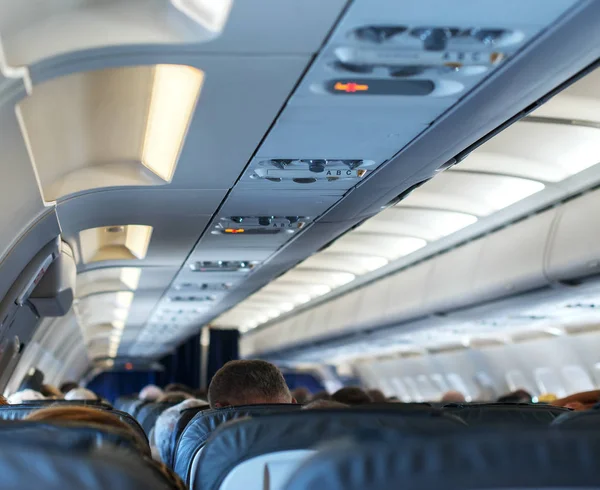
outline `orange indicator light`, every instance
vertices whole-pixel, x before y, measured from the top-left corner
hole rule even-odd
[[[234,234],[243,233],[246,231],[242,228],[236,229],[229,228],[224,230],[226,234],[227,233]]]
[[[350,82],[346,83],[337,82],[334,86],[334,90],[339,91],[347,92],[348,93],[352,93],[360,91],[367,91],[370,87],[366,84],[358,84],[354,82]]]

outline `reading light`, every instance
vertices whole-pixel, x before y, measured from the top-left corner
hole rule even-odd
[[[167,182],[171,181],[183,141],[204,80],[204,73],[200,69],[182,65],[156,65],[154,69],[154,77],[149,110],[142,152],[142,163],[150,170]],[[194,3],[181,1],[179,5]]]

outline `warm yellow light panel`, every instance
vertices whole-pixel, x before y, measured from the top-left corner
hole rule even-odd
[[[142,155],[142,163],[154,173],[167,182],[171,181],[183,141],[204,80],[204,73],[200,70],[192,67],[179,65],[157,65],[154,69],[154,76]]]

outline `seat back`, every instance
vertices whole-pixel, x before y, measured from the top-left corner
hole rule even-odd
[[[114,407],[119,410],[127,412],[131,404],[139,400],[137,394],[133,395],[129,395],[123,396],[117,398],[114,403]]]
[[[136,418],[146,434],[149,436],[150,432],[154,426],[158,418],[163,411],[177,404],[174,402],[152,402],[141,406]]]
[[[596,410],[592,410],[588,411],[573,411],[566,413],[560,415],[554,419],[551,425],[552,428],[574,430],[589,430],[591,429],[596,430],[600,425],[600,411]]]
[[[483,433],[469,432],[426,439],[416,437],[409,445],[395,442],[342,445],[321,451],[300,466],[287,483],[285,490],[310,490],[324,487],[328,490],[385,490],[399,488],[422,490],[441,488],[447,490],[566,489],[600,489],[600,467],[597,463],[597,456],[600,452],[600,437],[596,434],[541,430],[520,430],[500,430]]]
[[[182,433],[176,448],[174,462],[174,470],[185,482],[189,482],[191,465],[194,456],[203,448],[211,433],[222,424],[228,421],[247,416],[258,416],[281,412],[295,411],[300,409],[302,405],[290,404],[271,404],[269,405],[253,405],[229,407],[206,410],[197,413],[187,425]]]
[[[142,459],[126,451],[110,450],[56,448],[48,440],[41,444],[32,444],[20,443],[10,440],[1,440],[0,445],[0,471],[3,490],[21,490],[25,488],[42,488],[46,490],[106,490],[164,490],[172,488],[162,475]]]
[[[232,421],[221,426],[212,434],[201,452],[195,455],[192,462],[190,485],[191,490],[233,490],[240,487],[249,490],[276,490],[281,488],[289,476],[319,445],[343,438],[363,441],[376,440],[381,442],[392,437],[400,444],[408,441],[416,435],[429,436],[447,432],[466,429],[466,425],[460,418],[440,412],[417,411],[407,412],[384,410],[343,409],[339,410],[320,410],[273,414],[260,417]]]
[[[34,411],[44,408],[48,408],[54,406],[81,406],[82,404],[79,400],[70,402],[64,400],[57,403],[40,403],[39,401],[12,405],[0,405],[0,420],[21,420]],[[139,434],[142,440],[147,441],[147,437],[144,431],[137,421],[130,415],[124,412],[112,409],[110,406],[94,405],[94,409],[108,410],[122,421],[126,423]],[[83,405],[90,405],[84,403]]]
[[[526,404],[512,404],[492,403],[490,404],[449,404],[444,406],[443,410],[458,416],[464,420],[469,426],[490,425],[522,425],[530,427],[533,425],[549,426],[556,417],[571,410],[565,408],[546,405]]]
[[[69,449],[114,446],[125,448],[138,454],[142,450],[136,440],[126,433],[106,426],[96,426],[62,423],[55,423],[28,421],[0,421],[0,440],[8,440],[15,443],[28,444],[44,444],[49,443],[64,449]]]
[[[175,454],[180,437],[188,423],[200,412],[211,409],[209,405],[202,405],[204,406],[192,407],[181,411],[179,417],[171,434],[171,440],[169,446],[169,454],[166,463],[170,468],[174,468]]]

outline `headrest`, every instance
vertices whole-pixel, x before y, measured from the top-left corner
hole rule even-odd
[[[600,426],[600,411],[594,410],[590,411],[573,411],[562,414],[554,419],[554,420],[550,426],[562,429],[580,429],[584,430],[593,428],[596,429]]]
[[[517,404],[491,403],[489,404],[449,404],[444,406],[443,410],[458,416],[467,422],[471,426],[483,424],[525,424],[530,426],[534,424],[541,425],[549,425],[556,417],[571,410],[547,405],[525,404]]]
[[[294,411],[300,409],[302,405],[290,404],[270,404],[268,405],[252,405],[227,407],[202,411],[196,414],[192,420],[188,423],[180,437],[175,453],[175,459],[174,470],[184,481],[188,481],[188,476],[193,455],[203,447],[211,433],[219,426],[223,423],[238,418],[248,416],[258,416],[280,412]]]
[[[198,464],[193,465],[195,472],[191,477],[192,489],[217,490],[229,472],[240,463],[265,454],[306,449],[315,449],[320,445],[339,439],[382,442],[388,438],[399,445],[417,435],[438,435],[447,431],[466,429],[466,425],[460,418],[437,411],[433,413],[417,411],[403,413],[389,410],[367,410],[355,408],[343,409],[310,410],[287,413],[280,413],[230,422],[221,426],[212,434],[199,457]]]
[[[285,488],[289,490],[310,490],[317,488],[332,490],[382,490],[402,487],[413,490],[423,490],[442,487],[446,490],[491,489],[598,488],[600,484],[600,465],[596,464],[600,448],[600,437],[596,434],[544,431],[505,431],[500,432],[472,433],[467,432],[435,438],[411,440],[411,444],[379,443],[358,444],[333,447],[318,453],[296,471]]]
[[[138,412],[136,418],[147,435],[149,435],[159,415],[165,410],[177,404],[177,402],[150,402],[142,406]]]
[[[168,457],[168,461],[164,461],[170,468],[174,468],[175,451],[182,433],[188,424],[195,416],[199,412],[211,409],[209,405],[202,405],[204,406],[193,407],[182,410],[178,419],[171,433],[170,445],[170,449]]]
[[[40,401],[31,402],[15,405],[0,405],[0,420],[20,420],[24,418],[32,412],[44,408],[48,408],[54,406],[73,406],[90,405],[77,401],[66,401],[62,400],[58,403],[47,403]],[[127,413],[112,409],[110,406],[93,404],[93,407],[102,410],[109,410],[121,420],[129,425],[139,434],[142,439],[147,441],[147,437],[144,431],[137,421]]]
[[[136,443],[136,441],[123,432],[109,427],[73,425],[31,421],[0,421],[0,439],[17,443],[32,444],[44,446],[58,447],[62,449],[87,449],[103,447],[108,445],[122,447],[138,453],[140,449]]]
[[[117,398],[114,403],[114,407],[119,410],[128,412],[129,405],[136,401],[140,401],[137,395],[125,395],[127,396],[122,396]]]
[[[0,469],[3,490],[20,490],[24,488],[42,488],[46,490],[102,490],[106,489],[117,490],[164,490],[169,488],[165,481],[157,471],[142,459],[126,452],[98,450],[89,451],[67,450],[50,450],[46,447],[35,445],[16,443],[10,440],[0,442]]]

